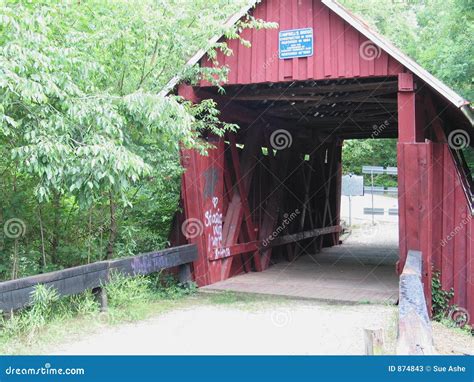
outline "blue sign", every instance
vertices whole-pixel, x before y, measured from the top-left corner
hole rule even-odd
[[[298,29],[279,31],[279,59],[287,59],[304,57],[308,57],[313,55],[313,48],[314,44],[313,33],[313,28],[306,28],[302,29]]]

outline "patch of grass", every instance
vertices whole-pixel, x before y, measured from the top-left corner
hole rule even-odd
[[[449,318],[441,318],[436,320],[444,326],[460,334],[465,335],[474,336],[474,330],[471,326],[467,324],[462,327],[459,327],[456,322]]]
[[[257,312],[263,309],[267,309],[269,307],[277,305],[292,305],[293,299],[282,296],[246,293],[241,293],[230,291],[218,291],[220,292],[204,293],[199,293],[200,303],[205,304],[224,307],[229,305],[237,309],[252,312]]]
[[[144,276],[128,277],[120,273],[113,273],[110,278],[109,283],[105,285],[105,288],[108,299],[109,306],[117,308],[118,307],[128,306],[137,302],[148,302],[151,298],[151,278]]]
[[[225,291],[221,292],[216,292],[208,295],[208,300],[211,304],[222,305],[234,304],[243,303],[251,303],[255,302],[260,299],[260,301],[265,297],[261,297],[258,299],[255,295],[249,294],[245,294],[237,293],[230,291]]]

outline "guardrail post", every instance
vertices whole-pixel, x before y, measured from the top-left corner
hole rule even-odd
[[[188,284],[192,281],[191,268],[189,262],[188,264],[184,264],[179,266],[178,277],[179,282],[182,284]]]
[[[13,318],[14,314],[14,313],[13,309],[11,309],[7,311],[3,311],[1,312],[3,316],[4,320],[9,320]]]
[[[384,336],[382,328],[372,329],[364,329],[365,349],[365,355],[382,355],[384,352]]]
[[[100,306],[100,312],[107,312],[108,310],[108,302],[107,295],[106,291],[104,287],[93,288],[93,293],[97,301],[99,302]]]

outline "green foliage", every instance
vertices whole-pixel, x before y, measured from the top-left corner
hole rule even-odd
[[[152,285],[152,293],[159,298],[164,299],[168,299],[173,300],[181,298],[196,293],[197,289],[197,286],[194,282],[182,283],[177,282],[174,276],[170,274],[158,273],[154,275],[148,275]]]
[[[454,296],[454,287],[447,291],[443,289],[441,281],[441,276],[440,272],[433,272],[432,279],[432,309],[433,319],[448,327],[459,329],[472,335],[473,328],[469,325],[465,324],[467,320],[462,323],[462,328],[460,322],[456,322],[456,316],[452,314],[458,310],[458,306],[450,304],[450,302]],[[461,311],[461,320],[467,319]]]
[[[362,166],[366,165],[370,165],[388,167],[397,167],[397,154],[396,139],[371,139],[361,140],[348,140],[344,141],[343,150],[343,174],[351,173],[360,175],[362,172]],[[397,177],[389,175],[374,175],[374,185],[378,186],[397,187]],[[370,180],[366,180],[365,184],[369,184]]]
[[[74,296],[59,298],[56,290],[40,284],[35,287],[31,297],[32,305],[19,312],[15,312],[12,317],[8,319],[0,316],[0,339],[4,340],[13,337],[20,337],[25,338],[27,342],[33,341],[35,336],[48,325],[51,321],[61,321],[76,316],[86,316],[98,313],[98,305],[90,291]]]
[[[434,272],[432,276],[432,310],[434,319],[440,321],[443,319],[445,319],[448,314],[451,307],[450,302],[454,295],[454,290],[452,287],[449,291],[443,290],[442,286],[439,272]]]
[[[127,277],[120,273],[113,273],[109,283],[104,286],[108,297],[108,301],[111,307],[123,307],[138,302],[146,302],[151,298],[150,287],[151,284],[149,279],[145,276]]]
[[[232,54],[224,43],[209,47],[209,38],[217,33],[224,33],[231,38],[239,38],[237,32],[243,28],[260,28],[273,26],[251,17],[225,30],[222,21],[248,1],[201,0],[87,1],[12,1],[0,2],[0,222],[2,226],[10,218],[22,219],[27,229],[25,235],[15,239],[0,237],[0,279],[13,278],[113,257],[158,249],[167,245],[168,232],[179,202],[179,183],[182,170],[179,160],[180,147],[196,148],[205,154],[210,145],[200,136],[210,133],[221,135],[237,126],[220,122],[214,102],[209,100],[193,105],[174,95],[167,96],[163,88],[172,77],[179,75],[192,83],[203,77],[216,82],[225,79],[227,69],[215,70],[185,67],[186,61],[200,48],[210,49],[212,58],[217,50]]]
[[[178,282],[174,275],[162,272],[143,276],[128,277],[120,273],[113,274],[109,283],[105,285],[106,292],[109,300],[110,307],[124,307],[132,305],[138,302],[142,303],[148,301],[152,301],[165,299],[170,300],[175,300],[195,293],[197,289],[196,284],[192,282],[184,284]]]

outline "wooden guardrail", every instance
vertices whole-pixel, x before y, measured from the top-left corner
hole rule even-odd
[[[405,265],[402,274],[400,275],[399,294],[399,322],[398,333],[397,354],[410,355],[427,355],[435,353],[433,344],[432,329],[423,288],[422,279],[422,252],[410,250],[408,253]]]
[[[195,245],[186,245],[153,252],[130,257],[107,261],[103,261],[53,272],[33,276],[0,283],[0,310],[7,313],[31,304],[31,295],[36,285],[41,284],[56,289],[59,295],[63,296],[77,294],[92,288],[98,295],[102,308],[106,310],[106,297],[102,290],[101,286],[109,281],[111,273],[118,272],[127,275],[143,275],[174,267],[179,266],[179,278],[181,282],[190,281],[190,263],[197,259],[197,249]]]

